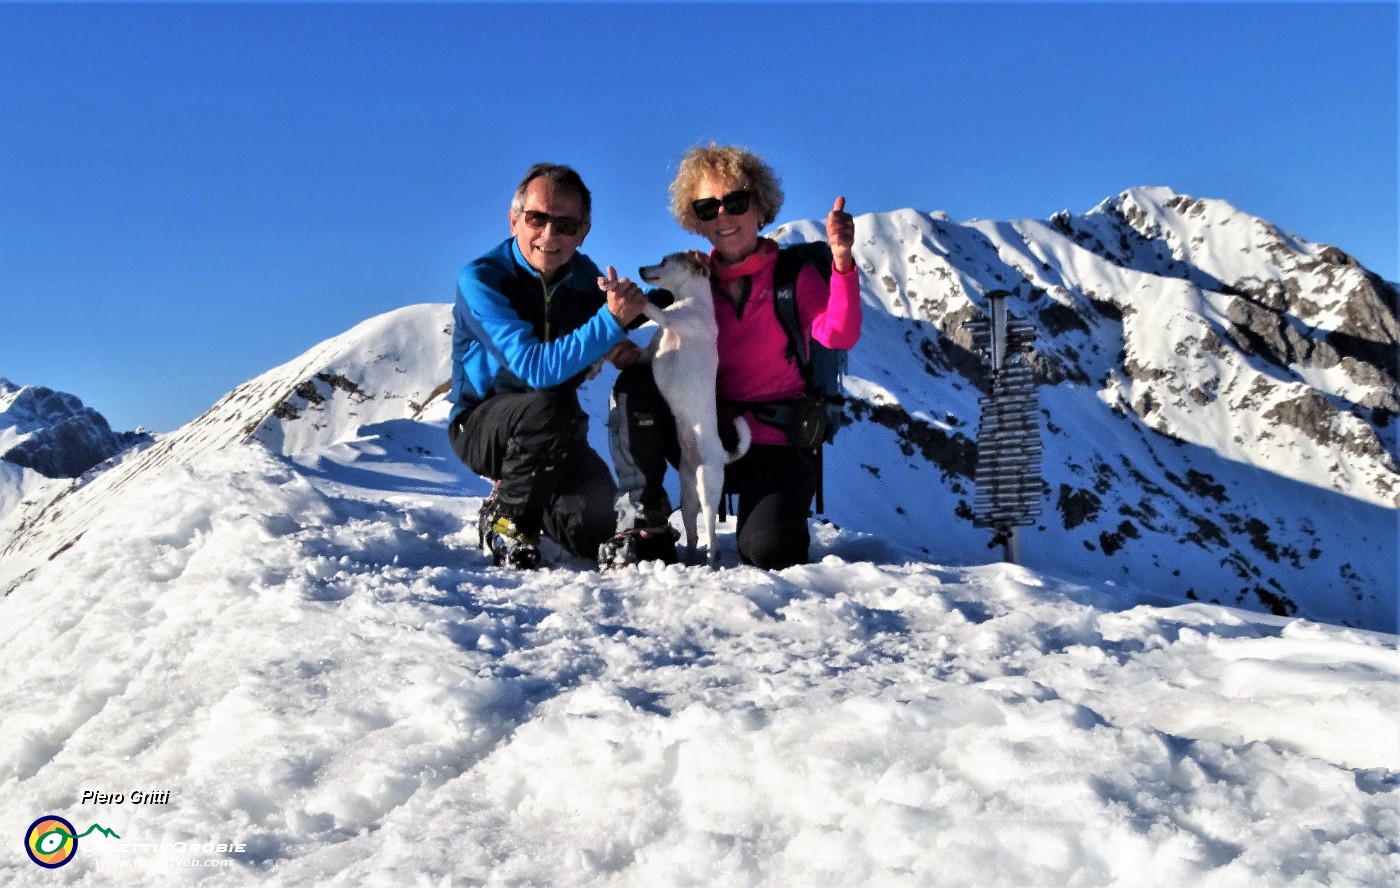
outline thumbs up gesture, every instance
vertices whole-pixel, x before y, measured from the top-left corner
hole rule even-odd
[[[826,221],[827,239],[832,249],[834,269],[839,273],[849,272],[853,267],[852,250],[854,239],[854,221],[852,216],[845,211],[845,196],[837,196]]]

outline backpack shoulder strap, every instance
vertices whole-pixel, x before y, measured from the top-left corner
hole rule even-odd
[[[790,245],[780,248],[774,269],[774,304],[777,317],[787,335],[789,343],[789,353],[796,361],[809,389],[814,385],[806,345],[797,310],[796,284],[802,265],[811,265],[821,274],[824,280],[830,280],[832,257],[829,245],[822,241]]]
[[[790,245],[780,248],[774,269],[774,301],[777,318],[788,336],[789,352],[797,362],[809,395],[818,394],[816,381],[797,310],[796,281],[803,265],[811,265],[821,274],[824,281],[829,281],[832,267],[832,255],[829,245],[824,240]],[[816,448],[816,485],[814,493],[816,514],[824,514],[824,471],[822,461],[822,445]]]

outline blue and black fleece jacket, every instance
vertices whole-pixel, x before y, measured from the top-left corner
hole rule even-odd
[[[455,303],[452,360],[451,420],[494,394],[579,386],[589,367],[625,336],[624,332],[606,306],[606,297],[596,284],[601,272],[589,258],[577,252],[554,283],[547,285],[522,256],[512,236],[461,270]]]

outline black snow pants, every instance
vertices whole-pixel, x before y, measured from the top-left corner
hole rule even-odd
[[[527,533],[544,533],[573,555],[594,560],[599,545],[615,533],[614,501],[618,491],[606,463],[587,443],[588,420],[574,391],[542,390],[494,395],[454,421],[448,432],[452,447],[460,459],[476,473],[499,482],[496,491],[499,509]]]

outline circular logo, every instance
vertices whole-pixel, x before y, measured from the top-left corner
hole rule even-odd
[[[47,868],[58,868],[69,862],[77,851],[77,838],[73,825],[63,818],[55,815],[46,815],[34,821],[27,831],[25,837],[25,846],[29,857],[37,865]]]

